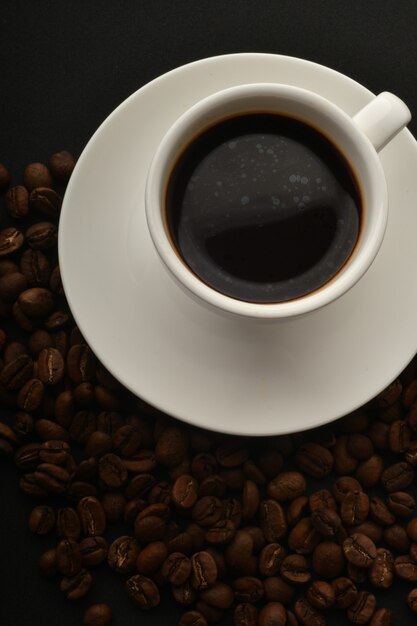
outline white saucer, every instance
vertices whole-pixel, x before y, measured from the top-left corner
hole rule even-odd
[[[102,362],[123,384],[145,400],[172,415],[199,426],[225,432],[252,435],[279,434],[313,427],[340,417],[369,400],[393,380],[414,355],[417,345],[417,175],[417,143],[406,129],[381,153],[389,190],[390,212],[387,234],[376,261],[361,282],[338,301],[307,317],[271,324],[224,318],[193,301],[174,284],[158,258],[148,233],[143,202],[145,179],[150,160],[165,131],[182,112],[208,94],[239,83],[276,81],[308,88],[330,99],[352,116],[372,98],[371,92],[349,78],[317,64],[283,56],[250,53],[215,57],[192,63],[165,74],[136,92],[114,111],[93,136],[79,160],[66,193],[60,223],[59,250],[64,287],[77,324]]]

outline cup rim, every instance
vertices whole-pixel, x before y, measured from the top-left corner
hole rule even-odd
[[[387,224],[388,208],[386,180],[381,162],[372,143],[356,125],[351,117],[336,105],[320,95],[300,87],[278,83],[252,83],[227,88],[210,95],[196,103],[181,115],[170,127],[159,144],[150,165],[146,181],[145,198],[145,209],[148,228],[156,250],[163,263],[173,277],[192,296],[218,310],[247,318],[272,320],[299,316],[319,309],[342,296],[357,283],[369,268],[375,258],[382,243]],[[216,123],[216,119],[208,121],[208,116],[212,108],[225,102],[248,96],[289,97],[308,106],[317,108],[339,126],[349,127],[350,138],[363,155],[369,172],[378,179],[378,185],[372,184],[377,196],[375,201],[379,206],[373,218],[373,227],[367,239],[366,248],[356,250],[340,271],[320,288],[299,298],[275,303],[257,303],[235,299],[212,288],[193,273],[177,252],[167,231],[162,200],[165,194],[168,177],[176,158],[171,159],[167,156],[174,153],[177,157],[192,138],[189,132],[193,124],[200,120],[202,131]],[[364,178],[351,164],[359,183]]]

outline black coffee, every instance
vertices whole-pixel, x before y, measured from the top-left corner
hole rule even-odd
[[[268,113],[250,113],[227,119],[206,130],[188,145],[176,162],[168,183],[166,197],[166,219],[173,242],[181,258],[202,281],[218,291],[239,300],[268,303],[291,300],[312,292],[328,282],[341,268],[350,256],[358,238],[361,212],[360,192],[348,163],[334,145],[318,131],[303,122],[284,116]]]

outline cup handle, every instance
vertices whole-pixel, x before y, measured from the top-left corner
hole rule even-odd
[[[393,94],[388,92],[382,92],[376,97],[353,117],[354,123],[361,129],[371,142],[378,153],[381,150],[407,125],[411,118],[411,112],[405,103],[399,98]]]

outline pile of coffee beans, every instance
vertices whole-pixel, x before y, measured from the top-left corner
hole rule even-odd
[[[343,612],[354,625],[390,626],[391,610],[377,604],[375,592],[389,589],[398,579],[406,582],[411,624],[417,611],[417,524],[415,476],[417,465],[417,359],[397,379],[367,406],[326,427],[290,436],[246,438],[224,436],[181,424],[149,406],[125,390],[98,361],[73,321],[61,284],[56,245],[62,195],[76,160],[65,150],[52,156],[49,165],[30,163],[23,173],[23,183],[13,187],[7,169],[0,164],[0,180],[10,224],[0,231],[0,403],[9,410],[0,423],[0,456],[13,462],[21,473],[20,489],[35,502],[27,524],[39,536],[56,535],[55,546],[41,554],[38,567],[45,576],[56,579],[58,590],[72,601],[88,595],[96,566],[108,566],[126,587],[126,595],[139,609],[149,610],[161,604],[161,589],[169,590],[174,600],[185,608],[179,626],[202,626],[219,622],[243,626],[325,626],[327,616]],[[113,614],[106,604],[94,604],[85,612],[83,626],[107,626]]]

